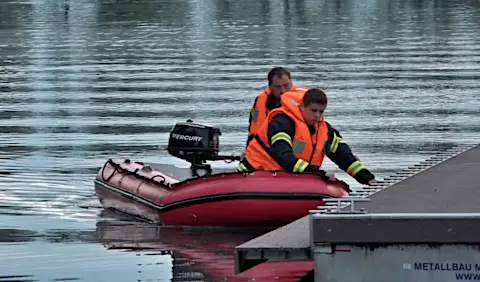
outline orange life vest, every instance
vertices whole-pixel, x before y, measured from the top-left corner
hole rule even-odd
[[[256,136],[249,144],[246,149],[245,158],[248,163],[252,166],[254,170],[284,170],[270,155],[267,151],[271,148],[270,141],[284,140],[290,143],[294,154],[299,160],[296,165],[293,172],[303,172],[308,165],[314,165],[321,166],[325,156],[324,149],[324,145],[328,138],[328,126],[326,122],[323,118],[316,126],[316,132],[312,135],[307,125],[304,120],[300,108],[297,106],[300,104],[304,94],[298,92],[293,91],[284,93],[281,97],[282,106],[271,111],[257,132]],[[286,132],[280,132],[272,136],[272,140],[268,140],[268,126],[273,118],[279,114],[286,114],[295,122],[295,135],[292,141]]]
[[[270,111],[266,106],[268,98],[271,93],[270,88],[266,88],[263,92],[258,95],[256,102],[254,106],[251,110],[252,119],[250,125],[250,130],[249,135],[252,135],[256,133],[262,125]],[[306,92],[309,88],[304,87],[300,86],[293,86],[290,92],[295,91],[302,92],[302,93]]]

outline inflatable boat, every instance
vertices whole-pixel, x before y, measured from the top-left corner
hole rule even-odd
[[[347,196],[350,191],[348,185],[341,180],[331,181],[323,175],[277,171],[257,171],[249,173],[236,172],[234,165],[230,168],[215,168],[207,161],[239,161],[239,156],[219,156],[219,128],[201,124],[189,120],[185,122],[179,122],[171,129],[167,149],[170,155],[177,157],[190,163],[190,168],[182,168],[166,164],[145,163],[128,159],[109,159],[98,172],[94,181],[96,194],[104,208],[115,210],[152,221],[161,225],[243,226],[281,226],[308,214],[309,210],[325,204],[322,199]]]

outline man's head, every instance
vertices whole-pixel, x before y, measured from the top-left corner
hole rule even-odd
[[[305,121],[309,125],[314,125],[321,121],[324,112],[327,107],[327,98],[326,94],[322,91],[316,88],[312,88],[305,93],[303,97],[302,102],[299,106]]]
[[[280,99],[280,97],[283,93],[291,90],[292,88],[292,84],[290,72],[284,68],[280,67],[276,67],[272,69],[271,69],[268,74],[268,84],[272,94],[278,99]]]

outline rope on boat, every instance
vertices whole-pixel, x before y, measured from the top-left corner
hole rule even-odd
[[[140,169],[138,168],[133,171],[128,170],[124,168],[119,164],[115,163],[112,159],[109,159],[104,165],[102,169],[102,177],[104,181],[109,182],[110,180],[115,174],[117,172],[121,174],[129,174],[142,179],[143,180],[161,184],[167,187],[171,188],[169,185],[165,184],[166,180],[164,176],[160,175],[156,175],[150,178],[141,175],[137,173]],[[114,168],[113,172],[106,178],[105,177],[104,172],[107,165],[107,164],[111,164]],[[157,181],[154,179],[157,177],[161,178],[161,180]],[[130,162],[128,159],[124,161],[126,162]]]

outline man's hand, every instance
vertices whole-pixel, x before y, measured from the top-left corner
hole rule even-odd
[[[375,179],[371,179],[367,184],[371,186],[377,184],[377,181]]]

